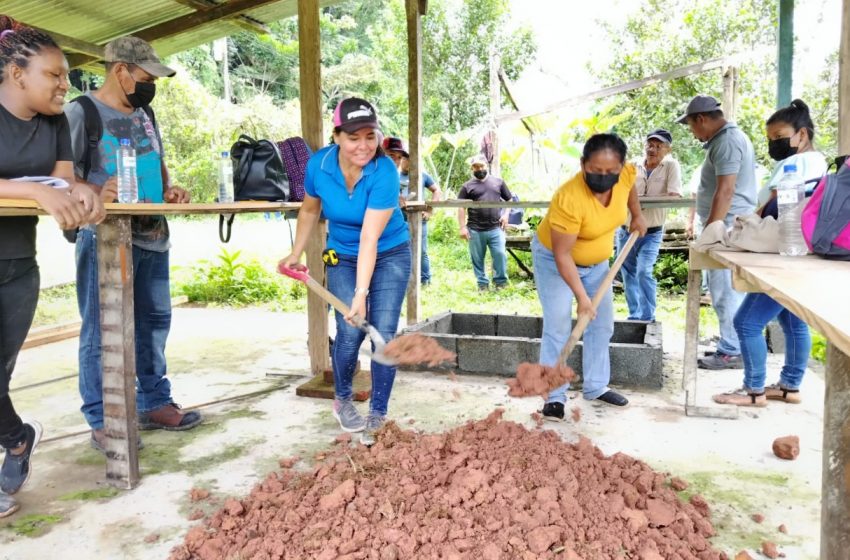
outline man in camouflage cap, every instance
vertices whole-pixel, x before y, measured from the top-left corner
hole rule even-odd
[[[136,153],[136,171],[139,202],[158,203],[186,203],[190,196],[184,189],[172,185],[164,159],[162,141],[150,103],[155,96],[157,78],[174,76],[175,70],[162,64],[150,44],[136,37],[123,37],[106,44],[104,51],[106,77],[102,87],[66,104],[65,111],[70,125],[76,174],[98,192],[104,201],[112,202],[117,196],[117,156],[119,144],[128,140]],[[166,377],[165,346],[171,323],[169,268],[169,229],[164,216],[134,216],[132,220],[137,392],[139,429],[188,430],[203,420],[197,411],[184,412],[172,401],[170,380]],[[92,430],[91,445],[104,453],[101,345],[96,241],[94,229],[83,228],[77,234],[77,296],[82,320],[79,355],[80,390],[83,403],[81,409]],[[96,151],[89,148],[89,137],[97,135],[98,128],[101,133]]]

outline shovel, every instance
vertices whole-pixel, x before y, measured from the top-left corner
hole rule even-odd
[[[622,266],[622,264],[638,238],[638,232],[632,232],[626,243],[605,277],[599,286],[594,296],[591,301],[592,305],[592,310],[596,311],[602,299],[607,293],[608,289],[611,285],[615,276]],[[565,364],[583,334],[591,319],[590,314],[579,314],[575,325],[572,330],[569,338],[562,350],[559,357],[558,364]]]
[[[302,282],[319,297],[345,316],[350,312],[350,308],[333,294],[309,275],[309,271],[306,267],[303,271],[279,265],[278,272],[295,280]],[[384,351],[387,343],[378,330],[364,319],[357,315],[352,319],[357,328],[369,335],[374,347],[371,359],[383,365],[392,366],[396,365],[396,361],[385,355]]]

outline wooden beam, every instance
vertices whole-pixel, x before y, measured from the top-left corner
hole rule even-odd
[[[502,68],[498,67],[498,75],[501,85],[504,90],[506,95],[514,110],[519,111],[521,110],[514,96],[513,95],[509,81]],[[520,119],[523,125],[530,135],[534,136],[535,132],[532,128],[527,119]]]
[[[93,43],[77,39],[76,38],[45,29],[34,26],[30,26],[51,36],[62,49],[69,50],[99,58],[103,58],[103,46]]]
[[[298,17],[300,96],[302,136],[312,150],[318,150],[324,143],[321,80],[320,12],[318,0],[298,0]],[[316,375],[321,375],[330,366],[328,336],[328,312],[326,303],[311,291],[308,295],[308,346],[312,372]],[[326,225],[322,220],[308,242],[306,249],[307,264],[314,279],[324,286],[325,280],[324,266],[321,256],[324,247],[326,235]]]
[[[280,0],[232,0],[214,8],[189,14],[137,31],[133,35],[150,42],[182,33],[210,22],[235,16],[243,12],[261,7]]]
[[[97,227],[97,243],[102,359],[102,385],[107,479],[111,484],[128,489],[135,487],[139,480],[135,383],[136,379],[134,315],[134,282],[132,237],[129,216],[110,216]]]
[[[679,78],[720,68],[729,63],[730,57],[723,57],[674,69],[669,71],[626,83],[596,90],[551,104],[535,110],[519,111],[498,116],[496,122],[504,122],[547,113],[566,107],[630,91],[665,81]]]
[[[263,23],[245,15],[238,15],[232,18],[234,24],[238,25],[249,31],[261,34],[266,34],[270,32],[270,28]],[[212,0],[173,0],[176,2],[199,11],[206,11],[221,5],[221,2],[217,2]]]
[[[428,6],[428,0],[419,0],[418,4],[419,12],[422,15],[426,15]]]
[[[421,112],[422,96],[421,55],[421,21],[420,0],[406,0],[407,39],[408,49],[408,118],[409,122],[408,139],[409,157],[409,185],[412,201],[423,201],[422,184],[422,162],[420,146],[420,140],[422,133],[422,116]],[[420,291],[422,227],[422,212],[413,212],[409,216],[412,252],[411,275],[407,293],[406,319],[409,326],[419,322],[420,310]]]
[[[793,72],[794,37],[793,25],[794,21],[794,0],[778,0],[778,19],[777,82],[777,107],[784,107],[790,104],[791,100]]]
[[[102,60],[102,56],[98,57],[85,54],[69,54],[65,56],[71,70],[73,69],[85,66]],[[102,63],[100,65],[102,68]]]
[[[850,0],[843,0],[842,17],[841,15],[842,26],[839,55],[839,89],[838,98],[839,120],[839,155],[850,154]]]
[[[497,118],[501,108],[501,89],[499,83],[498,72],[500,65],[500,57],[495,47],[491,44],[489,55],[489,78],[490,100],[490,125],[491,143],[493,155],[489,171],[493,176],[500,177],[500,153],[499,130]]]
[[[847,558],[847,552],[850,547],[850,358],[835,345],[828,341],[826,356],[824,417],[822,454],[821,543],[820,558],[824,560],[838,560]]]

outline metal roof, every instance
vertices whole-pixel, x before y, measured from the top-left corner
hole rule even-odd
[[[84,66],[98,61],[97,55],[103,45],[113,39],[127,35],[138,35],[152,43],[158,55],[164,56],[185,50],[247,29],[262,32],[265,24],[297,15],[297,0],[148,0],[131,2],[111,0],[3,0],[0,4],[0,13],[8,15],[25,24],[43,29],[53,35],[68,54],[70,66]],[[336,4],[342,0],[320,0],[320,6]]]

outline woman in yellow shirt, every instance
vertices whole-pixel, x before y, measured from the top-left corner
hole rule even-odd
[[[598,400],[616,406],[625,406],[629,400],[607,387],[610,377],[609,343],[614,329],[613,297],[610,288],[594,314],[591,300],[609,269],[608,260],[612,253],[615,230],[627,219],[627,209],[632,215],[630,230],[645,234],[646,226],[633,185],[636,177],[635,167],[625,163],[627,148],[622,139],[613,134],[596,134],[586,142],[581,160],[581,171],[561,186],[552,198],[547,214],[540,224],[532,243],[532,253],[538,294],[543,310],[543,332],[541,344],[540,364],[554,366],[571,332],[572,324],[571,310],[573,296],[577,301],[578,313],[590,313],[593,317],[584,334],[583,345],[583,395],[586,400]],[[565,384],[551,392],[543,409],[544,418],[562,421],[569,385]]]

